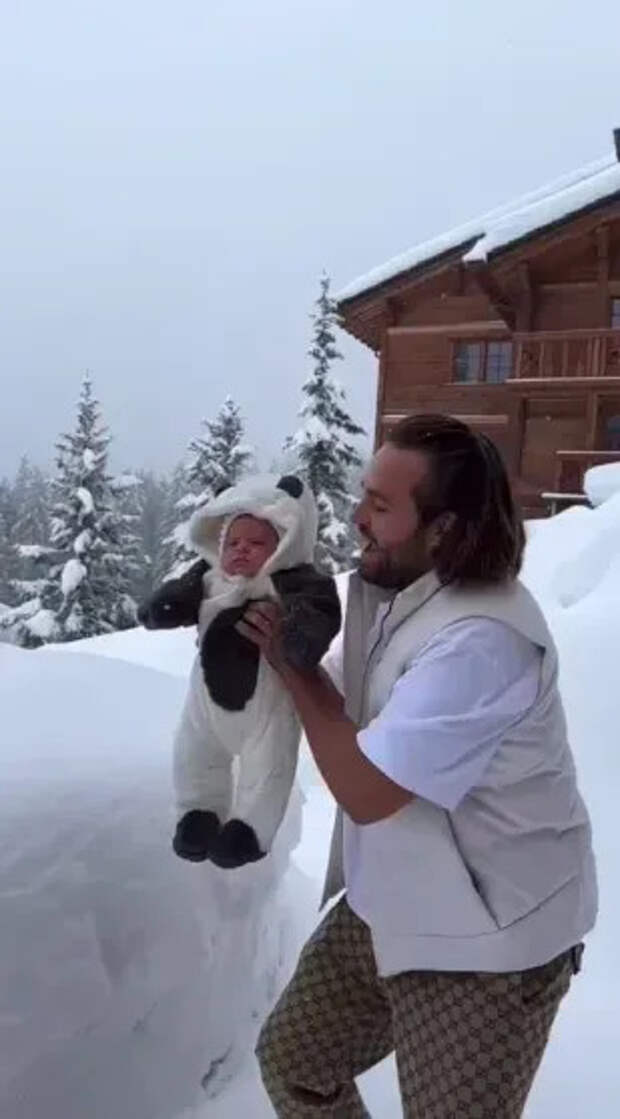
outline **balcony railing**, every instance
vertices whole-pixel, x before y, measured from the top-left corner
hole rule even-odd
[[[515,334],[514,339],[515,347],[514,378],[536,380],[551,378],[593,378],[620,377],[620,330],[575,330],[567,332],[542,332],[531,334]]]
[[[594,466],[611,463],[620,462],[620,451],[572,450],[556,450],[555,490],[560,493],[581,493],[583,489],[584,478],[587,470]]]

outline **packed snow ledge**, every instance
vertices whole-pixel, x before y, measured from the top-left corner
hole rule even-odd
[[[194,648],[191,633],[146,634],[138,630],[33,653],[0,645],[0,709],[3,715],[0,773],[0,1115],[8,1119],[176,1119],[267,1119],[272,1113],[258,1081],[250,1051],[260,1023],[294,965],[299,946],[315,922],[333,808],[306,753],[301,760],[297,790],[272,859],[232,874],[180,862],[171,854],[170,742]],[[588,943],[583,972],[562,1009],[526,1114],[532,1119],[612,1118],[620,1095],[617,946],[620,941],[620,847],[615,826],[620,769],[617,741],[620,722],[620,478],[614,473],[589,477],[589,492],[600,502],[595,509],[577,508],[530,527],[525,579],[544,605],[560,647],[563,689],[582,786],[593,815],[601,885],[601,921]],[[377,1119],[395,1119],[400,1113],[392,1061],[367,1074],[360,1087]]]

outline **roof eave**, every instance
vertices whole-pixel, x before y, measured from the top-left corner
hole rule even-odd
[[[347,298],[338,300],[338,312],[346,319],[360,310],[396,294],[400,291],[426,279],[434,273],[462,262],[464,257],[482,237],[476,236],[410,268],[404,270]],[[517,251],[527,244],[560,229],[576,219],[620,201],[620,189],[572,211],[544,225],[539,226],[491,251],[483,258],[465,264],[490,264],[499,260],[505,255]],[[354,336],[359,337],[355,330],[350,330]],[[359,339],[370,345],[366,338]]]
[[[620,201],[620,189],[572,211],[559,218],[539,226],[525,234],[506,243],[488,253],[485,259],[487,263],[491,263],[499,259],[505,254],[518,250],[526,244],[551,233],[582,217]]]
[[[341,314],[359,304],[378,300],[387,295],[394,295],[396,291],[414,284],[420,280],[424,280],[434,273],[460,262],[464,254],[469,251],[481,237],[477,236],[469,239],[419,263],[410,268],[406,268],[390,277],[371,285],[354,295],[337,300],[337,304]]]

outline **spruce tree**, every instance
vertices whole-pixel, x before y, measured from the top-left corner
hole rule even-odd
[[[352,439],[363,435],[364,431],[351,417],[347,410],[344,391],[332,377],[332,364],[343,358],[337,348],[335,332],[339,319],[335,303],[329,294],[330,281],[326,274],[320,280],[320,293],[312,319],[313,335],[309,355],[313,362],[313,368],[302,389],[304,399],[300,413],[303,424],[284,446],[293,466],[304,476],[316,498],[319,512],[319,529],[316,562],[330,573],[346,570],[351,564],[354,547],[354,535],[350,522],[353,501],[351,473],[359,469],[362,461]]]
[[[4,606],[12,606],[17,603],[16,582],[19,578],[20,570],[19,556],[16,548],[14,528],[17,517],[17,511],[14,498],[14,487],[5,479],[0,479],[0,603]]]
[[[148,558],[143,554],[140,527],[142,500],[142,479],[137,472],[126,471],[110,479],[110,486],[112,498],[112,511],[117,523],[116,533],[121,545],[122,562],[118,567],[115,578],[116,593],[115,598],[116,603],[112,617],[115,629],[122,629],[135,624],[137,593],[148,565]]]
[[[35,645],[50,641],[66,641],[112,631],[135,624],[135,605],[129,593],[129,574],[131,547],[127,550],[127,531],[123,513],[119,510],[107,468],[109,436],[100,419],[99,405],[93,396],[90,378],[83,380],[74,433],[62,435],[57,445],[56,474],[51,485],[51,517],[48,568],[37,598],[20,607],[18,640],[24,645]]]
[[[16,588],[16,582],[19,572],[19,558],[14,544],[5,513],[0,506],[0,605],[7,607],[15,605],[17,601]]]
[[[157,558],[153,568],[153,585],[157,586],[160,582],[174,575],[176,566],[179,547],[175,532],[177,525],[183,522],[184,515],[179,506],[179,502],[187,493],[187,483],[184,464],[178,463],[170,476],[162,480],[162,490],[163,504],[161,524],[161,532]]]
[[[145,601],[161,581],[171,562],[171,558],[167,554],[165,539],[171,530],[174,521],[170,519],[170,492],[171,484],[168,479],[155,476],[151,471],[141,471],[138,475],[140,479],[140,487],[136,494],[138,501],[138,513],[136,527],[141,560],[133,585],[133,597],[140,602]],[[180,489],[175,497],[182,495]]]
[[[41,591],[42,564],[47,557],[50,526],[49,505],[49,486],[46,478],[38,467],[32,465],[25,455],[20,462],[13,489],[16,516],[13,528],[13,535],[19,560],[19,573],[15,583],[16,594],[19,602],[23,602],[33,598]]]
[[[32,465],[26,455],[21,459],[14,485],[14,499],[17,512],[14,529],[15,537],[19,545],[39,546],[45,547],[49,537],[48,483],[40,468]]]
[[[169,575],[179,574],[196,559],[188,538],[189,522],[194,511],[225,487],[236,484],[247,470],[252,458],[252,451],[244,442],[244,427],[239,408],[228,396],[214,421],[203,420],[203,432],[189,444],[188,459],[183,472],[187,490],[176,502],[177,519],[168,541],[172,554],[172,563]]]

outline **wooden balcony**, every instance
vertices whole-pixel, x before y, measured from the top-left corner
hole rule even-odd
[[[578,330],[559,332],[518,333],[514,335],[515,354],[513,380],[582,379],[620,377],[620,330],[599,329],[594,331]]]
[[[555,493],[566,493],[581,494],[583,490],[584,477],[587,470],[594,466],[603,464],[620,462],[620,451],[582,450],[557,450],[555,454],[556,463],[555,474]]]

